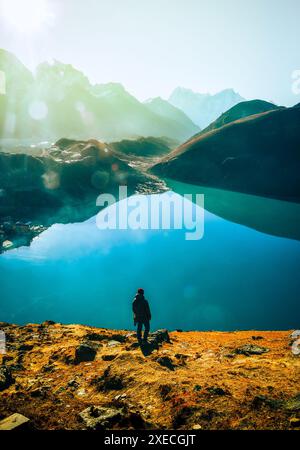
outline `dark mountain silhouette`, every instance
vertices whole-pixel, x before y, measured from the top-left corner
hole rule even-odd
[[[213,122],[207,127],[196,135],[202,135],[209,131],[219,128],[227,124],[244,118],[250,116],[266,112],[277,109],[282,108],[272,103],[262,100],[256,99],[258,100],[253,100],[241,102],[234,106],[224,113]]]
[[[276,198],[300,202],[300,107],[293,107],[274,110],[233,122],[192,139],[181,146],[162,159],[160,163],[152,167],[152,171],[161,177],[170,178],[183,182]]]

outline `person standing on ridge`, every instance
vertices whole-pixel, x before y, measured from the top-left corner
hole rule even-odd
[[[142,342],[142,328],[144,324],[144,333],[143,340],[146,344],[150,328],[151,313],[148,301],[144,298],[144,290],[141,288],[139,288],[135,297],[132,304],[132,308],[134,316],[134,326],[138,325],[137,326],[137,338],[139,342]]]

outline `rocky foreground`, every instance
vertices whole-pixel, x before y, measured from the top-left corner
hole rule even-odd
[[[32,324],[21,326],[0,323],[0,328],[6,334],[6,353],[0,355],[0,421],[17,412],[29,419],[28,427],[34,429],[154,429],[294,429],[300,428],[300,358],[291,351],[290,331],[185,332],[161,330],[151,334],[148,345],[137,346],[135,334],[131,332],[102,329],[79,325],[62,325],[49,321],[40,325]]]

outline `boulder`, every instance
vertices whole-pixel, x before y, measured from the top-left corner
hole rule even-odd
[[[124,343],[127,339],[126,335],[124,335],[119,333],[115,333],[110,336],[111,339],[117,341],[121,343]]]
[[[158,343],[166,342],[168,343],[170,342],[170,338],[167,329],[161,329],[159,330],[158,330],[153,333],[151,333],[151,339],[157,340],[155,341]]]
[[[188,357],[189,356],[184,354],[178,353],[177,353],[174,355],[176,359],[180,360],[181,362],[185,362],[185,361]]]
[[[14,379],[13,379],[10,368],[4,365],[3,365],[1,366],[0,367],[0,391],[2,391],[6,389],[11,385],[14,383]]]
[[[20,344],[18,348],[18,350],[22,352],[27,351],[31,351],[33,349],[34,345],[30,344]]]
[[[75,353],[75,359],[73,363],[78,364],[82,362],[92,361],[96,358],[97,351],[94,347],[88,344],[81,344],[76,348]]]
[[[51,325],[55,325],[55,321],[51,320],[48,320],[44,321],[42,325],[47,326]]]
[[[79,387],[79,383],[74,379],[73,379],[71,380],[67,383],[67,385],[68,387],[73,388],[75,389]]]
[[[109,335],[100,333],[93,332],[85,335],[85,339],[91,341],[101,341],[110,339],[110,337]]]
[[[20,414],[16,413],[0,421],[0,431],[4,431],[5,430],[7,431],[17,429],[23,429],[27,428],[27,425],[30,419]]]
[[[208,393],[213,394],[211,395],[223,396],[228,395],[228,392],[223,389],[223,388],[212,386],[207,388]]]
[[[300,427],[300,418],[298,417],[292,417],[292,419],[291,417],[289,421],[290,423],[290,427],[295,428],[296,428]]]
[[[55,365],[53,364],[47,364],[43,366],[42,369],[43,372],[47,372],[51,373],[55,371],[56,369]]]
[[[97,430],[112,429],[116,428],[121,429],[136,429],[140,430],[154,426],[147,422],[146,422],[139,412],[130,410],[124,403],[122,407],[118,406],[103,407],[95,406],[91,406],[87,408],[79,414],[79,418],[83,421],[87,429],[92,430]],[[120,403],[120,400],[116,401]]]
[[[121,421],[124,415],[122,409],[91,406],[83,410],[79,415],[80,419],[83,421],[87,429],[93,430],[97,430],[110,429],[114,425]]]
[[[174,366],[172,361],[170,357],[166,356],[164,356],[156,359],[156,360],[160,365],[169,369],[170,370],[174,371]]]
[[[266,406],[273,410],[274,410],[278,409],[282,407],[283,403],[281,400],[270,398],[266,396],[262,395],[258,395],[253,398],[252,403],[251,405],[254,410],[259,409],[264,406]]]
[[[170,343],[170,340],[168,332],[166,329],[162,329],[154,332],[150,334],[150,336],[147,342],[141,344],[141,347],[144,354],[149,354],[154,350],[158,350],[161,344],[164,342]]]
[[[246,344],[242,346],[235,349],[234,352],[236,354],[242,354],[247,356],[254,355],[260,355],[269,352],[269,349],[265,347],[261,347],[253,344]]]
[[[124,382],[122,378],[120,376],[111,374],[110,369],[111,368],[107,368],[104,372],[103,376],[98,377],[94,378],[91,382],[92,385],[96,386],[96,389],[101,392],[104,392],[112,390],[120,390],[124,388]]]
[[[115,359],[117,355],[111,354],[107,354],[102,356],[102,360],[107,361],[111,361]]]
[[[289,411],[300,411],[300,393],[295,396],[291,398],[284,403],[284,408]]]
[[[47,391],[50,389],[47,387],[38,387],[30,392],[31,397],[36,398],[42,398],[42,399],[46,398],[47,394]]]

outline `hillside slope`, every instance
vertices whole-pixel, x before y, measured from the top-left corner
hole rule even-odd
[[[168,101],[164,100],[160,97],[157,97],[144,102],[144,105],[151,111],[163,117],[173,121],[183,130],[185,130],[186,135],[191,136],[195,134],[200,131],[200,128],[180,109],[174,106],[170,103]]]
[[[174,144],[170,140],[158,138],[142,138],[134,140],[124,140],[117,142],[113,142],[109,144],[111,148],[126,155],[133,155],[137,157],[160,157],[171,152],[171,149],[174,148]]]
[[[248,101],[241,102],[231,108],[225,112],[207,127],[198,134],[199,137],[200,133],[202,135],[212,130],[220,128],[225,125],[240,119],[254,115],[259,114],[273,110],[281,108],[272,103],[261,100],[252,100]]]
[[[300,426],[299,415],[300,404],[299,379],[300,359],[291,352],[289,331],[186,332],[157,332],[150,335],[149,344],[139,348],[133,332],[95,328],[81,325],[61,325],[49,321],[40,325],[32,324],[21,326],[0,323],[0,328],[5,331],[7,339],[7,353],[0,356],[0,420],[16,412],[30,418],[29,426],[36,429],[171,429],[288,429]]]
[[[153,172],[162,177],[172,178],[176,180],[200,185],[283,199],[300,202],[300,180],[299,176],[300,166],[300,107],[294,107],[275,110],[239,120],[194,138],[177,148],[152,168]]]

